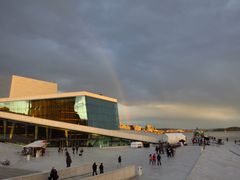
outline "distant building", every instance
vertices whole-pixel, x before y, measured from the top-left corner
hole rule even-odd
[[[145,128],[146,131],[149,132],[154,132],[155,129],[153,125],[151,124],[147,124]]]
[[[142,126],[138,125],[134,125],[120,124],[120,129],[130,130],[141,131],[143,129]]]
[[[131,130],[131,126],[126,124],[120,124],[120,129]]]
[[[135,131],[141,131],[142,129],[143,128],[139,125],[134,125],[133,127]]]

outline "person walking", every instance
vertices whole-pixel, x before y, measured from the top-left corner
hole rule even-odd
[[[78,154],[78,148],[79,148],[77,144],[76,146],[76,154]]]
[[[159,153],[157,156],[157,165],[159,166],[160,165],[161,167],[161,157]]]
[[[69,152],[66,157],[66,161],[67,167],[70,167],[72,162],[71,158],[69,154]]]
[[[65,156],[68,156],[69,154],[68,150],[69,149],[65,148]]]
[[[100,174],[104,173],[104,167],[102,162],[99,167],[100,173]]]
[[[93,169],[92,176],[97,175],[97,166],[95,161],[92,166],[92,171]]]
[[[73,145],[72,149],[74,155],[75,153],[75,147]]]
[[[160,154],[164,154],[164,149],[163,144],[164,143],[160,142],[159,149]]]
[[[66,158],[68,155],[69,157],[69,152],[67,150],[65,153]]]
[[[57,180],[59,177],[57,173],[57,171],[53,166],[52,169],[50,173],[50,177],[49,175],[48,180]]]
[[[171,146],[170,147],[170,156],[173,157],[174,157],[175,153],[175,149]]]
[[[121,168],[121,165],[122,159],[120,155],[118,158],[118,163]]]
[[[170,147],[166,147],[166,151],[168,159],[170,156]]]
[[[155,152],[152,157],[152,164],[155,165],[156,165],[156,157]]]
[[[47,178],[50,180],[54,179],[52,180],[57,180],[59,176],[58,177],[57,171],[53,166],[52,169],[50,173],[50,176]]]
[[[79,156],[82,156],[84,151],[83,151],[82,147],[79,154]]]
[[[152,154],[149,154],[149,163],[151,166],[152,162]]]

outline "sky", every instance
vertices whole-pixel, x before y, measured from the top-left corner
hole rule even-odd
[[[120,119],[122,123],[146,125],[150,123],[159,128],[212,128],[219,127],[240,126],[240,9],[240,0],[151,0],[147,1],[143,0],[120,1],[108,0],[101,1],[97,0],[70,0],[66,1],[60,0],[43,0],[39,1],[25,0],[0,0],[0,76],[4,77],[12,74],[59,83],[60,92],[86,90],[91,92],[98,93],[118,99]]]

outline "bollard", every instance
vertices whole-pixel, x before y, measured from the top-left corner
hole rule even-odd
[[[30,154],[27,155],[27,159],[29,162],[30,158]]]
[[[142,171],[142,167],[140,165],[138,168],[138,175],[141,176],[143,172]]]
[[[36,152],[36,158],[39,158],[40,156],[40,151],[38,149]]]

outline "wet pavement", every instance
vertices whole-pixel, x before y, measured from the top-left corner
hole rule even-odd
[[[132,165],[141,166],[143,170],[143,175],[134,179],[157,179],[159,178],[169,180],[173,179],[176,180],[181,180],[185,179],[190,173],[193,167],[197,161],[200,155],[200,146],[186,146],[184,147],[180,147],[176,149],[176,154],[174,158],[167,158],[166,154],[162,155],[162,166],[153,165],[149,165],[149,161],[148,157],[150,153],[154,153],[155,147],[134,149],[129,147],[122,147],[102,149],[98,148],[84,148],[83,156],[79,156],[78,154],[73,154],[70,147],[69,150],[72,160],[72,166],[76,166],[84,164],[91,164],[95,161],[98,165],[103,162],[105,168],[105,172],[119,168],[120,166],[118,163],[118,156],[121,155],[122,159],[121,167]],[[15,149],[8,153],[5,149],[6,155],[10,156],[9,153],[12,154],[12,163],[10,167],[15,168],[26,170],[35,171],[45,171],[50,170],[53,166],[57,169],[65,168],[66,164],[65,165],[66,160],[64,154],[65,153],[58,153],[56,148],[47,148],[45,156],[37,158],[32,158],[29,162],[25,157],[20,155],[21,147],[13,145],[7,145]]]
[[[133,164],[137,166],[141,166],[143,171],[143,175],[133,178],[135,180],[155,179],[168,180],[182,180],[186,179],[191,180],[205,180],[211,179],[226,180],[224,179],[233,180],[237,179],[240,175],[240,146],[231,142],[221,145],[212,144],[208,146],[201,152],[201,147],[197,146],[191,146],[180,147],[176,149],[176,154],[174,158],[167,158],[166,154],[162,155],[162,166],[153,165],[149,165],[148,157],[150,153],[154,153],[155,148],[153,147],[147,148],[133,149],[129,147],[122,147],[102,149],[98,148],[84,148],[83,157],[72,153],[71,148],[68,148],[73,162],[71,166],[78,166],[84,164],[91,164],[95,161],[98,165],[103,162],[105,168],[105,172],[116,169],[120,167],[117,159],[120,154],[122,158],[121,168],[122,167]],[[58,153],[56,148],[47,148],[45,157],[33,158],[29,161],[25,157],[20,155],[21,147],[13,144],[0,144],[0,153],[1,161],[4,159],[10,159],[11,163],[10,168],[0,167],[0,178],[26,174],[36,171],[43,171],[50,170],[53,166],[59,169],[65,168],[65,158],[64,153]],[[70,178],[68,179],[79,179],[91,176],[91,173],[83,176],[79,176]]]

